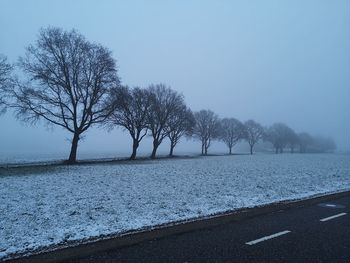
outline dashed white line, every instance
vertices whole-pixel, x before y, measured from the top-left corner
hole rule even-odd
[[[337,214],[326,218],[320,219],[321,222],[323,222],[334,219],[335,218],[346,215],[348,213],[339,213],[341,214]]]
[[[331,207],[336,207],[336,205],[332,204],[327,204],[324,206]]]
[[[278,237],[282,235],[284,235],[291,232],[292,231],[286,230],[281,232],[280,232],[267,236],[251,241],[245,243],[248,245],[253,245],[270,239]]]

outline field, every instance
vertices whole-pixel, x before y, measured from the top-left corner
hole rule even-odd
[[[99,164],[68,166],[51,166],[36,168],[0,169],[0,260],[17,253],[30,252],[36,249],[75,240],[79,240],[111,234],[117,234],[159,224],[205,216],[244,207],[250,207],[282,200],[304,198],[313,195],[350,189],[350,155],[326,154],[285,154],[281,155],[267,154],[260,154],[252,156],[244,155],[203,157],[109,164]]]

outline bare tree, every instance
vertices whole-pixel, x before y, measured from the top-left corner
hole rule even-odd
[[[194,113],[195,121],[196,119],[196,124],[193,131],[193,135],[201,141],[201,151],[202,155],[207,155],[208,151],[208,149],[211,145],[211,141],[219,136],[220,132],[220,123],[219,118],[215,113],[210,110],[201,110],[201,111]]]
[[[117,125],[122,127],[127,130],[132,138],[133,143],[132,148],[132,153],[129,159],[133,160],[136,158],[137,150],[142,139],[146,136],[147,132],[147,114],[151,104],[151,98],[149,90],[136,87],[132,89],[127,87],[123,87],[119,89],[116,89],[113,93],[111,101],[112,105],[111,105],[114,109],[113,113],[109,117],[107,122],[108,126],[112,126]]]
[[[288,143],[290,148],[290,152],[293,153],[294,153],[295,149],[299,142],[298,143],[299,138],[295,131],[291,129],[290,128],[288,135]]]
[[[177,110],[171,117],[168,122],[165,128],[168,134],[168,137],[170,141],[170,151],[169,156],[173,156],[173,150],[180,140],[184,135],[191,136],[195,124],[195,120],[192,111],[184,105],[181,105]]]
[[[306,153],[308,149],[309,146],[313,144],[313,139],[311,135],[305,132],[303,132],[298,134],[298,139],[299,149],[300,153]]]
[[[332,138],[331,137],[313,136],[305,132],[304,132],[297,134],[298,138],[298,144],[300,148],[300,153],[317,153],[334,152],[335,149],[336,151],[336,144]]]
[[[147,115],[148,128],[150,131],[153,138],[153,148],[151,156],[152,160],[156,158],[156,153],[159,146],[162,142],[164,138],[168,136],[169,132],[166,128],[170,119],[172,119],[172,116],[177,112],[178,108],[184,105],[184,101],[183,96],[179,94],[175,91],[163,84],[159,84],[155,85],[151,85],[149,88],[149,92],[151,93],[151,105]]]
[[[245,138],[247,141],[250,147],[250,153],[252,156],[254,146],[257,142],[263,138],[264,134],[264,128],[258,123],[253,120],[249,120],[244,123],[245,128]]]
[[[4,112],[5,110],[5,98],[6,94],[4,91],[10,88],[13,83],[12,80],[11,73],[13,69],[12,65],[11,64],[7,62],[7,58],[4,56],[0,54],[0,114]]]
[[[312,148],[312,152],[323,153],[327,153],[334,152],[336,149],[336,144],[332,138],[330,137],[326,137],[318,136],[313,138]]]
[[[286,147],[289,142],[290,135],[292,130],[291,129],[291,128],[286,125],[282,123],[275,123],[266,131],[266,135],[265,139],[273,144],[276,154],[279,153],[283,153],[283,149]]]
[[[222,141],[228,146],[230,156],[232,153],[232,148],[236,145],[238,141],[244,138],[245,132],[244,125],[238,120],[234,118],[225,118],[221,120],[220,125],[220,133],[219,137],[221,141]]]
[[[119,86],[119,80],[117,74],[116,63],[108,49],[100,45],[89,42],[80,34],[74,30],[68,32],[58,28],[49,27],[41,30],[35,45],[31,45],[27,48],[25,57],[20,59],[19,65],[28,76],[31,82],[19,83],[9,92],[15,100],[10,106],[17,111],[17,118],[34,123],[40,119],[44,120],[48,124],[60,126],[73,134],[71,149],[67,163],[71,164],[76,162],[78,142],[82,134],[94,125],[105,121],[112,111],[107,102],[108,97],[111,91]]]

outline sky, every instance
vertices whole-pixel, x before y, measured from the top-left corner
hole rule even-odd
[[[0,52],[8,57],[14,64],[19,57],[24,55],[25,47],[36,41],[40,28],[55,26],[68,30],[75,28],[90,41],[99,43],[109,48],[117,62],[120,77],[123,84],[145,87],[152,83],[165,83],[183,94],[188,105],[194,110],[211,109],[221,117],[234,117],[242,121],[253,119],[267,127],[275,122],[284,122],[298,132],[306,131],[316,135],[333,136],[340,151],[350,150],[350,0],[339,0],[233,1],[114,1],[62,0],[58,1],[38,0],[0,0],[0,8],[3,12],[0,17]],[[48,129],[42,122],[34,127],[18,122],[10,112],[0,117],[0,155],[5,156],[18,156],[25,153],[32,154],[38,153],[45,154],[59,153],[68,154],[71,134],[59,128]],[[86,133],[84,140],[80,142],[79,153],[130,153],[131,141],[126,133],[117,128],[111,132],[94,127]],[[199,143],[184,140],[179,147],[179,151],[200,151]],[[141,152],[149,152],[151,148],[150,138],[141,144]],[[221,143],[213,145],[213,151],[227,150]],[[167,151],[166,144],[159,150]]]

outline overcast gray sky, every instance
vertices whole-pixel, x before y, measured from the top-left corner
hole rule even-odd
[[[350,148],[350,1],[346,0],[234,1],[97,1],[0,0],[0,36],[0,53],[6,54],[13,63],[24,53],[25,46],[34,42],[41,27],[56,26],[69,30],[75,28],[92,41],[98,42],[110,48],[118,62],[119,74],[123,84],[145,86],[151,83],[164,82],[185,95],[186,101],[193,110],[211,109],[223,117],[234,117],[243,121],[252,118],[267,126],[277,121],[285,122],[297,131],[305,131],[316,134],[333,136],[342,151]],[[0,150],[2,154],[30,152],[41,152],[46,153],[59,152],[68,153],[70,134],[58,128],[48,130],[40,124],[33,128],[20,123],[9,113],[0,117]],[[127,134],[117,130],[110,133],[96,129],[89,131],[80,146],[79,152],[128,152],[131,143]],[[179,149],[188,150],[199,145],[184,142]],[[141,152],[151,148],[148,141],[141,146]]]

